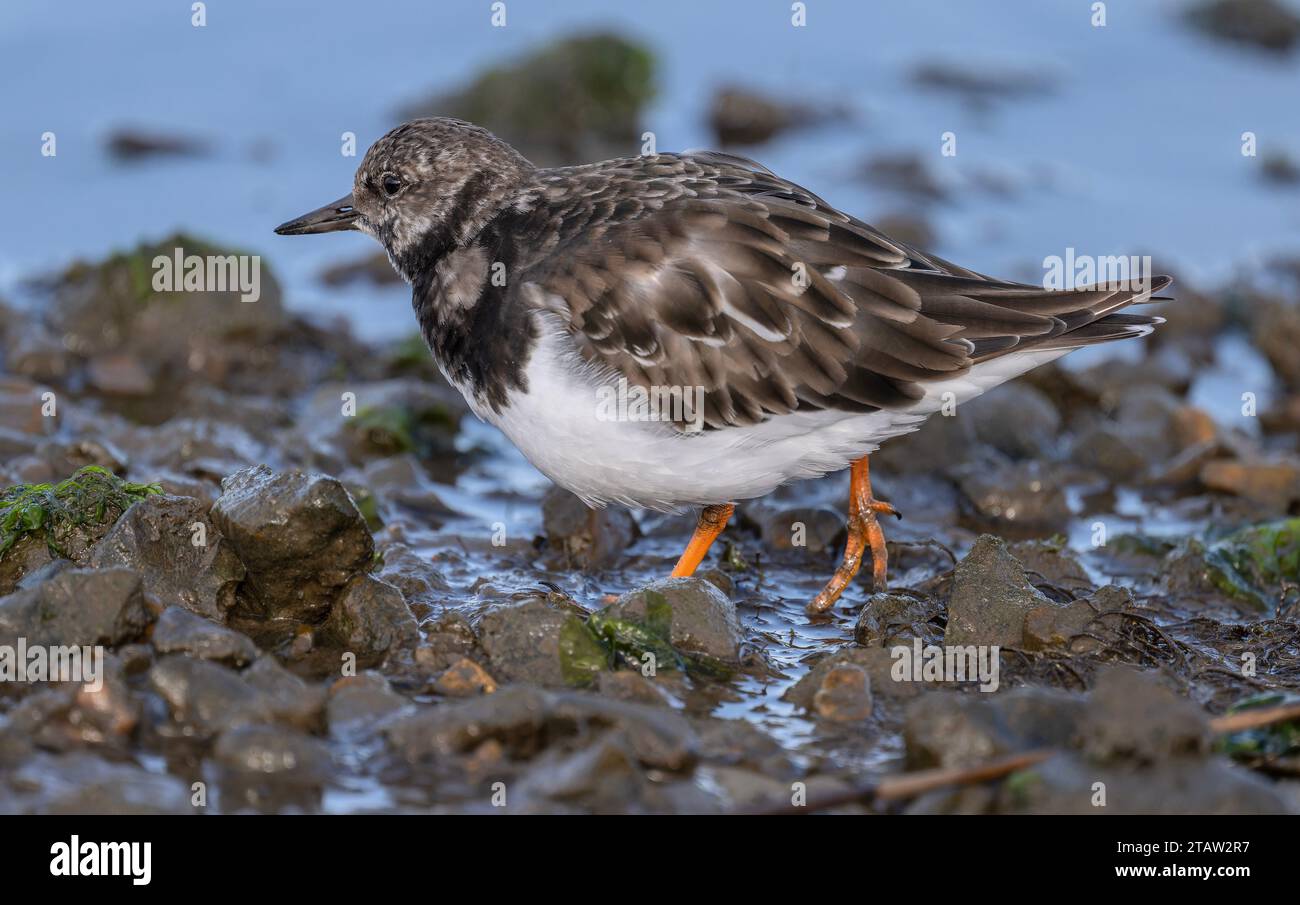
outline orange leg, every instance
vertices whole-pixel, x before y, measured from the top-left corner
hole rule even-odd
[[[875,500],[871,491],[868,468],[868,460],[866,456],[852,463],[849,508],[847,525],[848,537],[843,558],[829,582],[807,607],[808,614],[820,614],[831,608],[861,568],[863,554],[868,547],[871,552],[874,591],[886,590],[887,558],[884,535],[877,518],[878,514],[889,514],[902,518],[891,504]]]
[[[684,577],[691,576],[702,561],[713,543],[724,529],[734,510],[733,503],[705,507],[701,512],[693,535],[677,564],[671,573],[671,577]]]

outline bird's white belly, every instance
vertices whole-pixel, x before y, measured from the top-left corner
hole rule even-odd
[[[830,411],[805,412],[775,417],[757,426],[683,433],[662,422],[610,419],[600,404],[597,386],[608,384],[613,375],[594,373],[563,337],[548,332],[540,338],[526,369],[527,393],[514,393],[499,414],[469,401],[481,418],[499,427],[534,466],[552,480],[595,506],[610,502],[662,510],[762,497],[787,481],[817,477],[840,470],[875,449],[885,440],[916,429],[946,402],[958,404],[1063,353],[1040,352],[996,359],[959,378],[929,384],[926,397],[908,410],[858,414]]]

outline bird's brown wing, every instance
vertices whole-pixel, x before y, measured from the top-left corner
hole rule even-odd
[[[512,282],[528,305],[549,312],[570,334],[584,357],[645,387],[704,387],[705,423],[713,428],[756,423],[774,415],[818,407],[860,412],[909,406],[924,394],[924,382],[958,376],[981,360],[1021,349],[1077,345],[1143,333],[1156,319],[1110,314],[1142,297],[1129,290],[1048,291],[1034,286],[997,281],[909,248],[751,162],[723,154],[661,155],[553,172],[527,203],[555,241],[523,261]]]

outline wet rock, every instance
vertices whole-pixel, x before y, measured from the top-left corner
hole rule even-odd
[[[720,146],[760,144],[787,130],[843,117],[845,111],[831,108],[819,109],[810,107],[804,103],[786,102],[739,86],[723,86],[716,90],[712,98],[708,115],[709,124]]]
[[[1069,507],[1058,477],[1036,459],[1016,463],[974,462],[957,469],[956,473],[969,517],[978,523],[1001,529],[1016,528],[1054,531],[1064,526],[1070,517]]]
[[[128,461],[124,453],[107,440],[84,438],[65,442],[49,441],[41,442],[37,454],[48,463],[55,474],[62,475],[74,473],[88,465],[96,466],[116,475],[123,475],[127,470]],[[98,426],[93,422],[82,429],[93,429]]]
[[[333,469],[336,461],[360,465],[377,458],[413,454],[418,461],[447,456],[454,453],[454,443],[460,419],[466,410],[463,398],[443,382],[405,378],[391,380],[324,384],[312,394],[297,421],[297,429],[304,437],[312,453],[311,462]]]
[[[1079,725],[1078,732],[1084,754],[1098,762],[1122,760],[1144,764],[1157,763],[1177,756],[1202,755],[1209,751],[1212,740],[1207,715],[1199,706],[1175,694],[1149,674],[1118,667],[1102,673],[1095,684]]]
[[[257,443],[272,448],[284,443],[282,431],[293,424],[292,407],[284,405],[284,398],[294,392],[294,388],[280,385],[273,387],[227,390],[209,383],[191,383],[179,388],[176,398],[176,412],[170,413],[172,421],[179,415],[198,426],[210,421],[226,425],[226,429],[205,433],[206,442],[220,441],[231,427],[239,429],[236,442],[246,447]],[[269,464],[270,460],[264,456],[259,461]],[[259,395],[263,392],[274,392],[276,395]],[[293,367],[295,363],[286,363],[286,367]],[[291,456],[296,450],[288,449]],[[295,374],[292,379],[301,379]]]
[[[1031,580],[1039,576],[1048,582],[1067,589],[1088,588],[1092,583],[1086,570],[1075,555],[1065,545],[1065,539],[1061,537],[1045,540],[1028,540],[1011,543],[1007,549],[1024,567]]]
[[[720,791],[730,811],[737,809],[750,810],[778,809],[789,806],[792,798],[792,783],[751,770],[732,767],[709,767],[707,772],[714,786]],[[814,775],[798,781],[804,784],[807,798],[813,800],[849,791],[845,782],[829,776]],[[828,813],[863,813],[860,806],[854,805]]]
[[[1216,441],[1211,441],[1187,446],[1163,463],[1152,468],[1148,475],[1148,481],[1154,485],[1187,485],[1198,481],[1203,468],[1220,454],[1220,446]]]
[[[1070,746],[1077,743],[1078,729],[1087,705],[1081,696],[1054,689],[1028,686],[1014,688],[994,697],[980,696],[980,705],[993,710],[1002,724],[1016,738],[1018,750],[1023,751],[1039,748]]]
[[[878,465],[892,473],[904,475],[946,475],[954,470],[953,449],[976,448],[973,420],[955,413],[950,416],[939,414],[930,418],[916,431],[892,440],[872,455],[871,464],[874,470]]]
[[[381,568],[374,573],[377,578],[397,588],[402,594],[408,606],[419,617],[435,612],[446,598],[451,588],[441,573],[427,560],[403,544],[392,542],[381,547]]]
[[[247,636],[212,622],[177,606],[172,606],[163,611],[155,625],[151,640],[154,647],[160,654],[183,653],[198,658],[217,661],[236,666],[244,666],[256,659],[258,652],[256,645]]]
[[[808,711],[817,713],[817,695],[822,692],[832,693],[836,683],[845,677],[828,682],[831,674],[849,667],[860,669],[868,676],[867,691],[875,698],[887,698],[893,700],[905,700],[916,696],[922,690],[919,683],[895,681],[891,673],[893,662],[889,650],[878,647],[867,648],[847,647],[822,657],[793,685],[783,693],[781,700]]]
[[[441,694],[453,697],[469,697],[494,693],[499,687],[491,675],[474,661],[467,658],[462,658],[436,677],[433,684],[434,690]]]
[[[1023,647],[1027,650],[1042,650],[1050,647],[1067,646],[1075,636],[1084,632],[1097,613],[1087,601],[1076,601],[1064,606],[1048,604],[1034,608],[1026,615],[1023,630]]]
[[[36,438],[5,427],[0,427],[0,461],[10,462],[23,457],[32,456],[36,451],[38,442]],[[1,480],[4,473],[0,473]]]
[[[35,814],[98,815],[117,817],[134,814],[194,814],[189,786],[175,776],[149,771],[133,765],[113,763],[89,753],[74,752],[60,755],[38,754],[16,769],[9,778],[10,786],[19,791],[16,801],[18,812]]]
[[[419,630],[416,620],[399,591],[391,585],[367,575],[358,575],[345,585],[321,630],[320,637],[323,643],[343,648],[356,654],[358,665],[367,666],[376,665],[399,652],[412,650],[419,641]]]
[[[1185,350],[1166,348],[1154,355],[1148,355],[1136,361],[1109,360],[1070,374],[1068,380],[1075,388],[1091,397],[1091,405],[1103,411],[1117,410],[1136,387],[1157,387],[1181,394],[1196,376],[1197,366],[1193,364]],[[1042,376],[1035,385],[1044,389]]]
[[[635,671],[629,670],[601,672],[597,678],[597,690],[603,696],[611,699],[662,706],[670,706],[671,699],[667,692],[656,682]]]
[[[1277,0],[1206,0],[1185,11],[1185,17],[1189,23],[1206,34],[1217,39],[1250,46],[1273,53],[1282,54],[1291,51],[1300,40],[1300,17],[1290,8]]]
[[[141,701],[131,693],[122,661],[110,653],[99,664],[83,659],[95,672],[85,674],[86,682],[50,683],[37,686],[8,712],[8,729],[25,735],[42,749],[59,751],[88,746],[105,747],[125,753],[131,734],[139,722],[141,714]]]
[[[322,283],[336,287],[359,281],[379,285],[395,285],[402,282],[401,277],[392,266],[386,254],[380,250],[362,257],[332,265],[322,270],[319,277]]]
[[[1290,302],[1275,300],[1263,300],[1259,305],[1254,317],[1251,334],[1252,344],[1265,355],[1273,369],[1288,387],[1294,390],[1300,387],[1300,356],[1295,356],[1295,349],[1300,347],[1300,306]]]
[[[69,564],[71,560],[53,558],[46,543],[39,537],[23,537],[0,559],[0,594],[9,593],[22,586],[27,579],[56,564]]]
[[[74,692],[72,722],[80,730],[83,740],[94,743],[120,742],[125,746],[140,720],[141,703],[128,686],[128,673],[126,663],[109,653],[104,659],[103,680],[96,688],[95,683],[79,685]]]
[[[209,660],[202,660],[183,655],[170,655],[161,658],[149,672],[149,685],[167,704],[174,725],[161,728],[162,734],[178,734],[204,739],[239,726],[281,722],[306,730],[318,726],[324,703],[324,690],[308,685],[285,670],[269,656],[260,658],[242,674]]]
[[[133,128],[120,127],[113,130],[108,136],[105,142],[106,147],[111,156],[122,162],[134,162],[146,157],[159,156],[201,156],[207,149],[205,143],[194,138],[156,132],[148,132]]]
[[[768,508],[761,508],[752,514],[760,523],[764,547],[771,550],[800,551],[809,554],[821,554],[834,547],[837,537],[845,531],[845,515],[827,507],[796,507],[772,510]]]
[[[66,351],[63,347],[56,332],[46,325],[36,322],[25,324],[21,330],[14,329],[0,345],[6,370],[10,373],[43,383],[63,384],[72,368]]]
[[[1275,152],[1266,156],[1261,163],[1261,174],[1266,181],[1280,186],[1292,186],[1300,184],[1300,166],[1288,154],[1281,152]]]
[[[909,768],[920,769],[935,767],[968,767],[1018,751],[1018,740],[993,709],[970,697],[946,693],[936,693],[921,696],[907,708],[903,732]]]
[[[1262,612],[1273,611],[1300,577],[1295,551],[1300,530],[1292,519],[1248,528],[1210,546],[1194,538],[1188,539],[1168,554],[1160,566],[1159,580],[1168,594],[1176,599],[1220,600],[1236,606]]]
[[[152,664],[154,660],[154,649],[146,643],[124,644],[116,650],[116,655],[122,663],[126,676],[134,676],[144,673]]]
[[[0,427],[22,434],[35,436],[51,434],[57,429],[58,419],[51,415],[47,416],[49,400],[53,398],[51,389],[27,379],[18,377],[0,376]]]
[[[931,222],[922,216],[904,211],[877,216],[872,220],[877,229],[897,242],[922,250],[936,247],[939,242],[939,236]]]
[[[195,659],[184,655],[170,655],[160,659],[150,671],[149,680],[151,686],[167,704],[172,718],[180,734],[206,738],[235,727],[273,721],[273,711],[268,699],[245,681],[240,674],[212,661]]]
[[[950,190],[920,154],[908,152],[877,154],[866,161],[861,170],[862,176],[865,180],[882,188],[894,191],[921,201],[942,201],[949,197]]]
[[[106,354],[93,357],[87,364],[86,375],[90,386],[99,393],[122,396],[148,396],[155,392],[155,382],[146,367],[136,358],[130,355]]]
[[[995,70],[984,67],[978,68],[948,63],[924,63],[912,72],[912,82],[922,88],[956,94],[975,104],[984,105],[996,100],[1009,100],[1048,93],[1054,87],[1054,80],[1046,73],[1029,71]]]
[[[1282,814],[1290,812],[1274,785],[1222,760],[1181,759],[1150,768],[1101,765],[1069,753],[1063,753],[1008,778],[999,786],[994,807],[1000,813],[1051,814],[1143,814],[1176,815],[1237,814]],[[1104,807],[1097,794],[1104,789]]]
[[[650,49],[614,34],[593,33],[555,41],[513,62],[487,69],[462,90],[402,110],[402,119],[431,115],[452,116],[479,124],[505,140],[538,165],[568,165],[577,160],[599,160],[636,153],[641,143],[641,111],[653,96],[655,61]]]
[[[326,746],[319,740],[300,731],[281,726],[239,726],[222,733],[213,748],[213,758],[220,767],[246,777],[253,775],[288,778],[298,782],[323,782],[332,772],[331,756]]]
[[[614,567],[639,534],[635,521],[628,510],[615,506],[592,511],[577,496],[559,487],[551,487],[542,500],[543,526],[549,550],[554,552],[557,566],[575,566],[585,569],[601,569]]]
[[[727,599],[714,585],[697,578],[669,578],[654,582],[644,588],[629,592],[609,607],[607,613],[614,618],[642,622],[646,619],[647,604],[659,594],[672,610],[670,642],[674,648],[685,653],[701,654],[725,663],[737,664],[742,637],[734,603]]]
[[[479,625],[480,643],[489,660],[490,671],[505,682],[524,682],[547,686],[561,687],[567,684],[560,658],[559,640],[562,627],[571,614],[551,606],[541,599],[533,599],[520,604],[495,607],[483,616]]]
[[[220,384],[238,373],[241,378],[266,369],[270,362],[264,352],[273,342],[285,319],[278,284],[266,266],[257,270],[256,302],[241,301],[241,292],[253,295],[251,261],[234,250],[220,248],[188,235],[180,234],[112,256],[98,264],[76,263],[57,279],[49,319],[58,325],[67,351],[89,360],[104,356],[125,356],[146,367],[149,379],[159,387],[176,386],[195,376]],[[161,258],[169,264],[174,282],[161,291],[156,261]],[[183,294],[170,289],[186,286],[185,279],[195,274],[202,263],[203,281],[193,281]],[[208,271],[221,271],[222,281],[210,286]],[[238,285],[241,266],[249,288],[243,291]],[[178,254],[182,262],[178,271],[175,262]]]
[[[313,621],[324,617],[349,580],[369,566],[373,555],[373,541],[365,521],[341,483],[330,477],[292,472],[276,474],[264,466],[254,466],[239,471],[222,482],[223,493],[211,509],[211,518],[248,570],[237,607],[255,616]]]
[[[969,420],[976,439],[1014,459],[1035,458],[1049,458],[1058,445],[1061,425],[1061,418],[1053,402],[1045,393],[1026,383],[1014,382],[998,388],[997,392],[984,394],[958,407],[956,418]]]
[[[909,767],[919,769],[933,767],[969,767],[1002,756],[1044,747],[1063,747],[1071,742],[1076,732],[1083,706],[1077,697],[1048,689],[1016,688],[995,697],[941,692],[922,696],[907,707],[903,731]]]
[[[519,782],[523,813],[552,811],[556,806],[568,806],[586,813],[638,813],[646,811],[643,800],[651,790],[643,771],[632,753],[617,732],[606,732],[576,751],[548,751],[539,756]]]
[[[1009,552],[1004,541],[990,535],[982,535],[970,552],[957,566],[954,572],[948,608],[948,621],[944,641],[945,645],[984,645],[1019,646],[1022,640],[1025,617],[1037,607],[1054,604],[1029,582],[1021,565]]]
[[[1117,585],[1107,585],[1097,589],[1087,600],[1098,613],[1103,613],[1126,610],[1136,606],[1132,591],[1125,587]]]
[[[1209,489],[1231,493],[1260,504],[1266,504],[1274,511],[1285,511],[1291,503],[1300,500],[1300,456],[1279,455],[1272,458],[1249,461],[1214,460],[1205,463],[1200,470],[1200,481]]]
[[[932,623],[942,612],[941,604],[931,598],[895,591],[876,593],[866,599],[853,631],[856,643],[865,647],[887,647],[896,643],[909,643],[913,637],[920,637],[925,644],[939,642],[938,629]]]
[[[91,563],[97,567],[125,566],[137,570],[143,577],[146,592],[164,605],[176,603],[207,619],[221,622],[235,603],[236,592],[245,575],[245,567],[218,530],[209,515],[208,506],[196,499],[167,496],[153,496],[133,505],[99,542],[91,556]]]
[[[244,467],[248,461],[266,462],[272,454],[244,428],[220,419],[174,418],[161,425],[121,436],[118,442],[132,461],[153,463],[161,470],[174,472],[181,475],[218,481]]]
[[[697,569],[696,576],[711,584],[729,598],[735,592],[735,583],[730,574],[720,568],[704,569]]]
[[[309,732],[315,731],[321,727],[326,705],[326,688],[319,684],[309,683],[285,669],[274,656],[263,655],[241,673],[241,677],[248,686],[259,694],[276,720]]]
[[[67,569],[34,587],[26,588],[0,599],[0,638],[9,643],[20,636],[30,645],[116,645],[139,636],[152,617],[144,598],[140,576],[130,569],[115,568],[103,570]]]
[[[1094,469],[1116,483],[1131,483],[1143,476],[1149,462],[1129,431],[1120,425],[1102,422],[1093,425],[1077,434],[1071,453],[1071,460],[1082,466]]]
[[[385,515],[391,507],[398,507],[418,522],[430,527],[438,527],[455,512],[443,501],[417,457],[408,453],[371,461],[364,468],[362,481],[377,502],[377,514]]]
[[[326,711],[330,734],[337,737],[355,738],[367,735],[393,715],[409,708],[408,701],[393,690],[383,676],[370,672],[338,680],[330,687]]]
[[[835,722],[857,722],[869,717],[873,709],[869,674],[860,666],[845,664],[833,668],[828,671],[813,698],[813,709],[820,717]]]
[[[452,611],[445,614],[427,626],[425,643],[415,650],[415,662],[428,672],[441,673],[460,660],[467,658],[477,661],[485,658],[473,629],[462,614]]]
[[[698,742],[688,722],[679,714],[661,707],[606,700],[596,695],[579,692],[551,692],[521,686],[502,688],[496,694],[418,711],[389,724],[383,732],[395,754],[411,762],[466,753],[491,738],[501,743],[512,757],[526,759],[559,742],[607,729],[619,732],[639,765],[678,772],[690,768],[696,761]]]

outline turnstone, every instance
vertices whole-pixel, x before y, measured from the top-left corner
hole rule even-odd
[[[1134,286],[1056,290],[993,279],[898,242],[749,159],[718,152],[661,153],[556,169],[540,169],[482,127],[444,117],[401,124],[370,147],[356,173],[351,194],[275,229],[283,236],[358,229],[376,238],[413,291],[413,308],[437,365],[480,417],[500,428],[542,473],[595,508],[610,502],[661,510],[703,506],[696,529],[671,575],[692,575],[741,500],[761,497],[780,485],[849,468],[848,538],[841,564],[808,608],[813,614],[831,608],[870,552],[876,588],[886,585],[886,547],[878,516],[898,512],[872,495],[867,458],[883,441],[918,428],[926,418],[1082,346],[1148,334],[1161,318],[1119,312],[1169,285],[1165,276]],[[605,403],[614,387],[644,403],[613,410]],[[671,413],[647,411],[645,399],[673,400]],[[682,404],[697,398],[702,408],[690,413]]]

